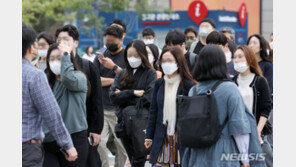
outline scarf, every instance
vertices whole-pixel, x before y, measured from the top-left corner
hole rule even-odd
[[[180,75],[178,74],[171,78],[170,77],[169,79],[167,75],[164,76],[165,84],[164,99],[163,118],[163,124],[167,124],[167,134],[170,136],[174,135],[175,131],[176,117],[176,100],[177,92],[181,79]]]

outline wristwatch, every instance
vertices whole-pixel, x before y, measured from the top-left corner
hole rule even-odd
[[[115,72],[118,67],[119,66],[115,64],[112,70],[113,71]]]
[[[63,55],[66,56],[71,54],[68,52],[64,52]]]

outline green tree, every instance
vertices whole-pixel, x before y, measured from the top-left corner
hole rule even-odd
[[[104,18],[98,16],[100,11],[109,12],[129,10],[134,10],[140,15],[145,12],[149,12],[153,11],[153,8],[148,6],[147,0],[138,0],[134,1],[126,0],[22,0],[22,18],[25,23],[32,25],[37,32],[48,31],[53,33],[55,29],[63,24],[64,22],[71,23],[77,18],[81,20],[85,26],[84,27],[83,31],[87,33],[91,29],[95,27],[98,34],[103,34],[102,30],[106,25],[103,24]],[[133,1],[134,6],[131,6]]]

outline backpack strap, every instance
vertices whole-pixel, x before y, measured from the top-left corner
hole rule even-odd
[[[221,83],[226,82],[234,82],[232,80],[228,79],[222,79],[224,80],[220,80],[214,84],[214,85],[211,89],[207,91],[207,94],[210,94],[214,92]]]

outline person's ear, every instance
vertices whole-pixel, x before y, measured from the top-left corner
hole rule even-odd
[[[28,48],[27,53],[32,54],[33,54],[34,46],[32,45]]]
[[[186,48],[186,43],[184,41],[181,46],[184,48]]]
[[[72,49],[76,49],[78,47],[79,43],[79,41],[74,41],[74,48]]]
[[[229,48],[229,44],[227,42],[225,46],[227,48]]]

